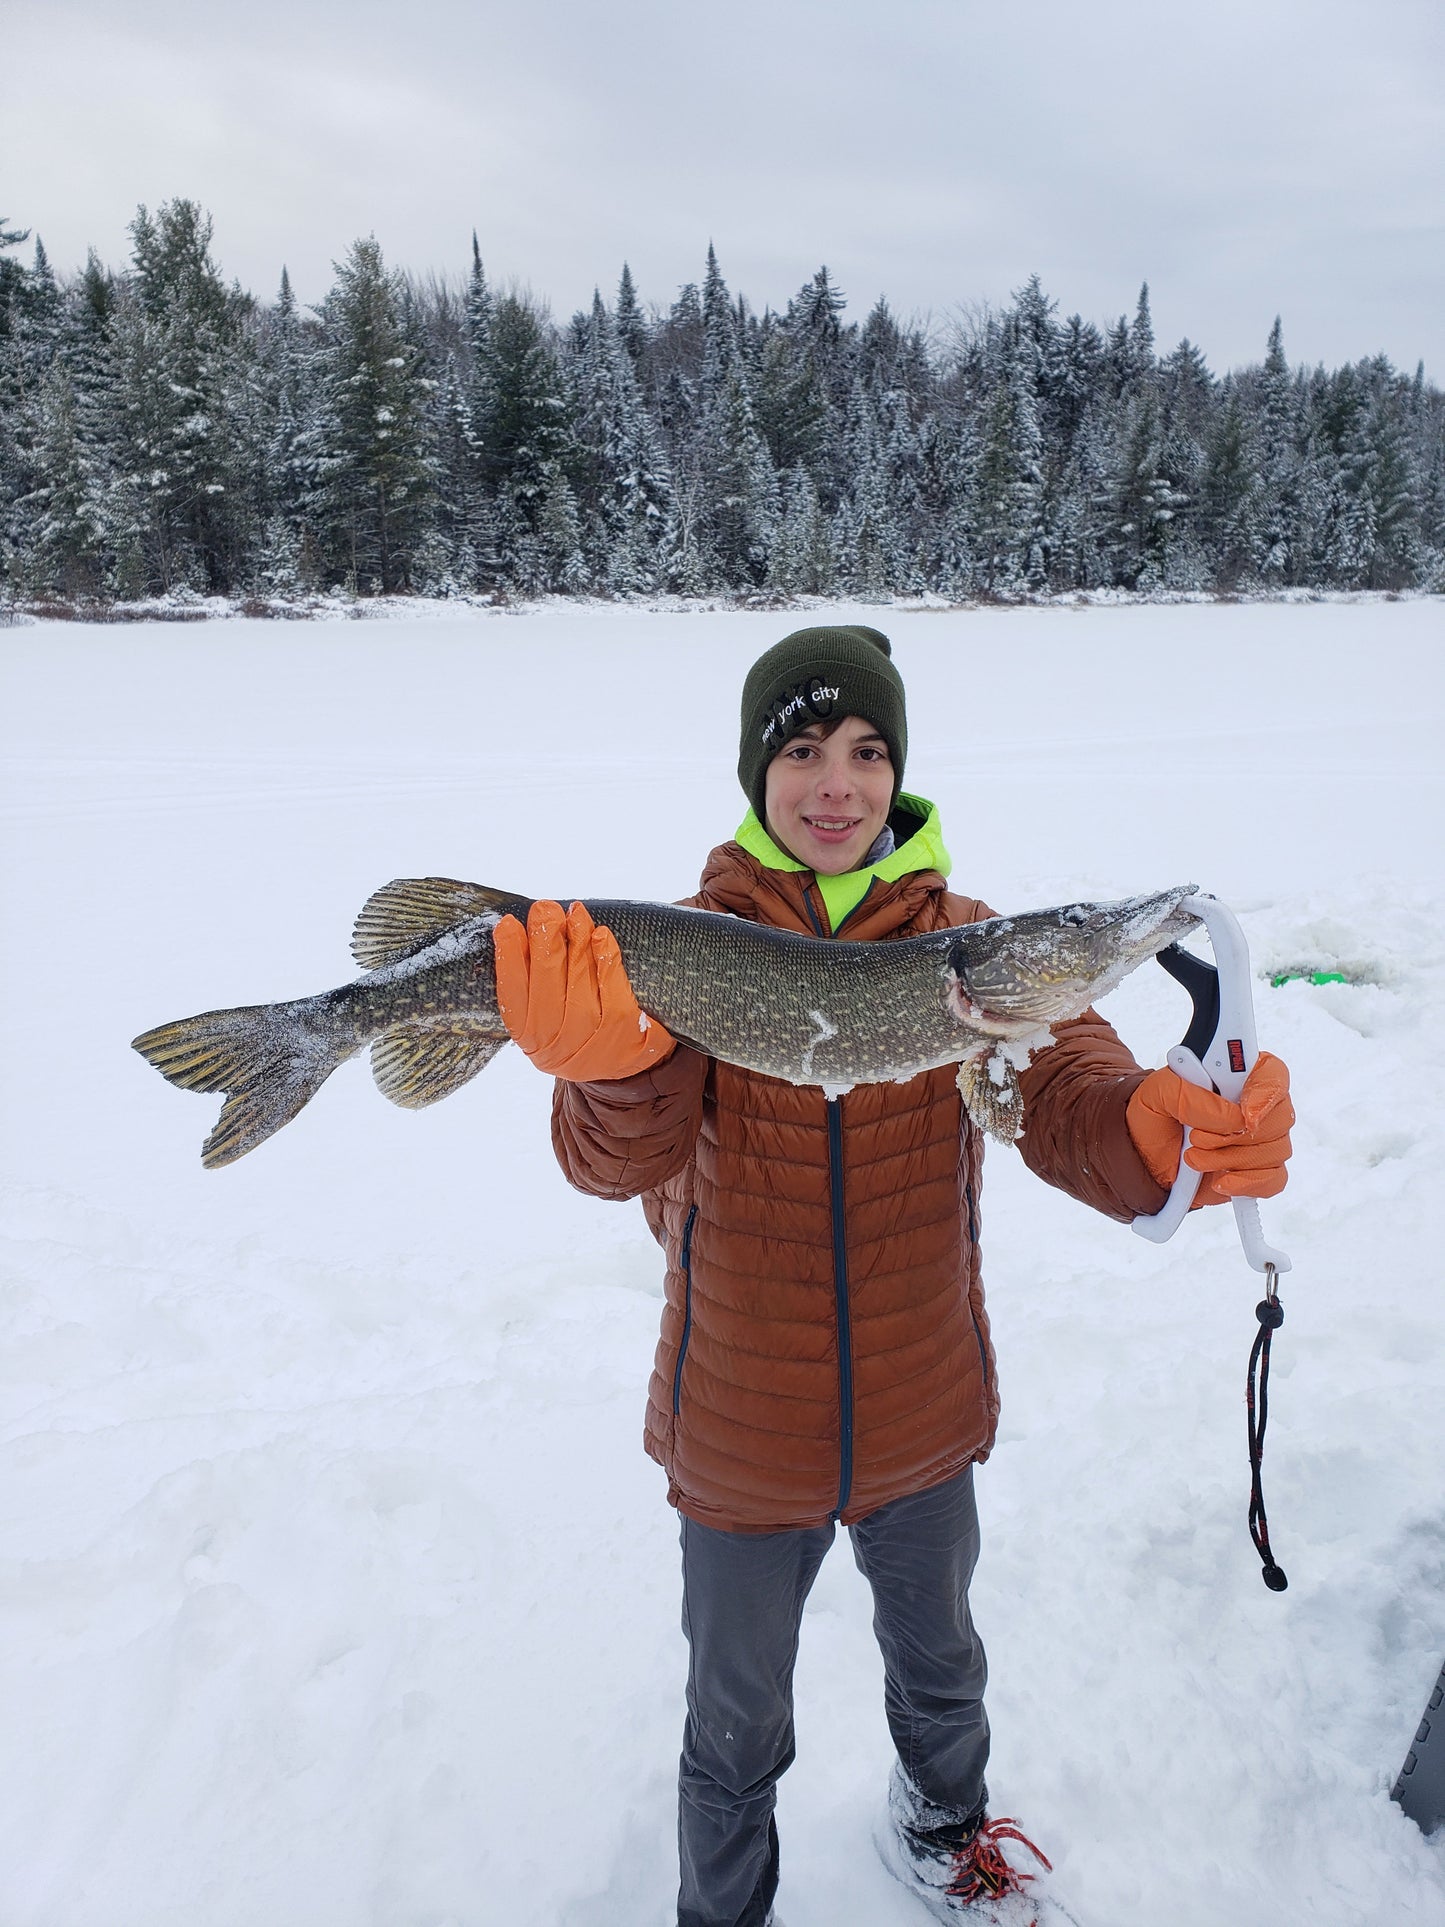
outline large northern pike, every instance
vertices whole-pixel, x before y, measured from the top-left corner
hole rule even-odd
[[[594,921],[613,930],[639,1004],[681,1042],[744,1068],[837,1095],[858,1084],[904,1080],[955,1061],[965,1102],[978,1124],[1003,1139],[1016,1137],[1022,1115],[1016,1067],[1052,1040],[1046,1027],[1077,1016],[1135,967],[1199,922],[1186,903],[1194,885],[1154,895],[1047,909],[896,940],[855,942],[805,937],[727,915],[658,903],[584,899]],[[530,900],[472,884],[431,878],[391,882],[369,898],[357,921],[350,948],[365,974],[336,989],[293,1001],[213,1012],[158,1027],[133,1041],[149,1062],[177,1086],[226,1096],[219,1120],[202,1148],[202,1164],[217,1169],[244,1155],[295,1117],[336,1067],[370,1045],[375,1083],[396,1104],[417,1109],[449,1095],[478,1073],[509,1039],[496,1000],[492,931],[502,914],[526,917]]]

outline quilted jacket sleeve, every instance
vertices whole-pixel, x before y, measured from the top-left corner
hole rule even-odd
[[[1162,1207],[1166,1194],[1150,1177],[1129,1136],[1125,1114],[1129,1097],[1146,1074],[1110,1025],[1092,1009],[1075,1021],[1055,1027],[1056,1043],[1038,1054],[1019,1080],[1025,1101],[1024,1130],[1018,1145],[1027,1166],[1046,1181],[1114,1219],[1127,1221],[1140,1212],[1153,1214]]]
[[[589,1195],[610,1200],[629,1199],[662,1184],[688,1164],[700,1124],[709,1057],[680,1044],[667,1060],[626,1079],[589,1083],[558,1079],[553,1100],[552,1135],[555,1154],[570,1184]]]

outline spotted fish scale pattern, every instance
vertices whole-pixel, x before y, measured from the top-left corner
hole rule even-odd
[[[814,939],[710,911],[641,901],[585,899],[595,922],[613,930],[639,1004],[682,1042],[742,1068],[838,1094],[860,1084],[900,1081],[957,1062],[965,1100],[982,1128],[1010,1137],[1018,1126],[1016,1059],[1023,1045],[1047,1043],[1046,1026],[1075,1017],[1139,962],[1185,933],[1197,920],[1186,904],[1193,885],[1117,903],[1063,906],[882,944]],[[525,917],[530,900],[451,878],[395,881],[373,895],[357,919],[351,946],[364,974],[333,990],[290,1002],[205,1013],[145,1032],[133,1045],[168,1080],[184,1088],[225,1094],[222,1115],[201,1152],[207,1169],[232,1163],[294,1118],[335,1068],[367,1047],[382,1094],[409,1109],[437,1102],[473,1078],[509,1039],[497,1005],[492,932],[504,913]]]

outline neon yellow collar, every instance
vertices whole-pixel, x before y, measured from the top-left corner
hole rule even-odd
[[[873,865],[839,875],[815,877],[828,914],[831,929],[835,931],[850,912],[861,902],[874,878],[890,882],[922,870],[935,870],[947,877],[953,864],[943,841],[937,807],[926,799],[901,792],[897,804],[921,820],[918,829],[890,854]],[[736,841],[768,869],[805,872],[806,868],[776,843],[751,808],[736,832]]]

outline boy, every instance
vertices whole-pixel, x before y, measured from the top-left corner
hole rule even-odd
[[[880,1846],[891,1869],[944,1920],[1024,1924],[1048,1915],[1005,1841],[1048,1863],[1011,1822],[987,1816],[985,1664],[967,1601],[979,1541],[971,1469],[989,1455],[1000,1410],[977,1252],[983,1141],[963,1108],[951,1066],[833,1098],[700,1056],[638,1010],[611,932],[593,928],[585,910],[542,903],[495,933],[499,998],[509,1031],[540,1067],[556,1075],[553,1146],[570,1181],[598,1198],[637,1197],[667,1255],[666,1302],[647,1415],[646,1448],[664,1466],[681,1523],[689,1678],[679,1806],[679,1927],[768,1927],[778,1883],[775,1783],[793,1759],[792,1674],[804,1601],[839,1522],[873,1591],[890,1729],[897,1748]],[[802,629],[764,653],[744,682],[738,776],[751,805],[735,840],[711,853],[694,904],[816,936],[883,941],[992,916],[985,904],[947,891],[948,859],[934,806],[901,790],[907,744],[904,688],[882,634],[852,625]],[[1109,1025],[1092,1012],[1061,1026],[1024,1075],[1023,1157],[1046,1180],[1121,1222],[1161,1207],[1189,1123],[1202,1204],[1282,1189],[1292,1115],[1284,1066],[1262,1056],[1239,1106],[1138,1065]]]

